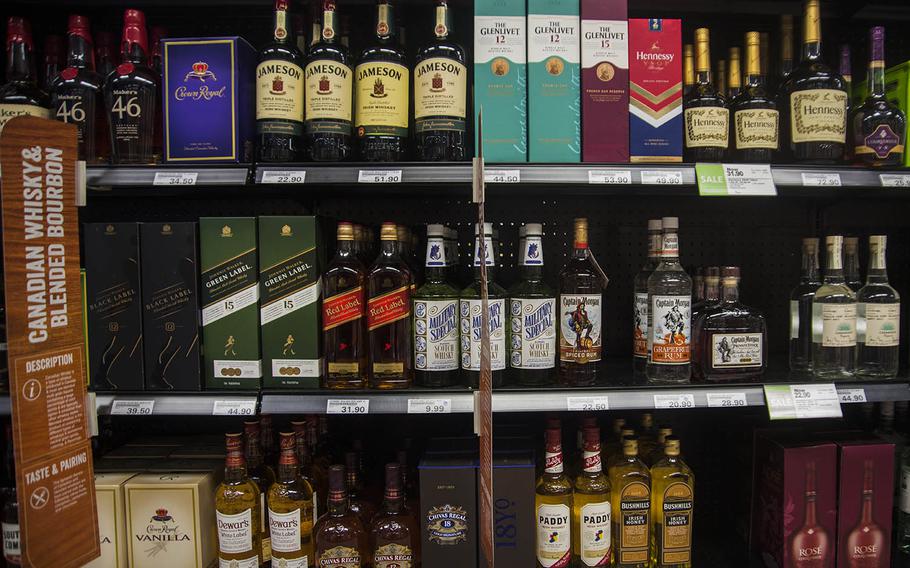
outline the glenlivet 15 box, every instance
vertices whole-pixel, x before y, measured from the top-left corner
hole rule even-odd
[[[581,0],[581,33],[582,97],[582,157],[585,162],[601,162],[620,163],[629,161],[629,41],[627,0]]]
[[[681,21],[677,19],[630,19],[629,24],[630,47],[629,66],[630,96],[630,158],[633,163],[676,163],[682,161],[682,142],[683,130]]]

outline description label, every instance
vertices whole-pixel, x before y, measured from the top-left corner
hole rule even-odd
[[[485,183],[520,183],[521,179],[521,170],[517,169],[501,170],[484,169],[484,179]]]
[[[447,414],[451,413],[451,399],[443,398],[423,398],[419,399],[408,399],[407,414]]]
[[[305,182],[306,174],[306,170],[267,170],[262,173],[260,183],[265,184],[301,184]]]
[[[641,173],[641,181],[643,185],[683,185],[683,175],[682,171],[674,170],[643,170]]]
[[[592,396],[588,397],[567,397],[567,411],[576,411],[589,412],[609,410],[609,402],[607,396]]]
[[[841,181],[840,174],[836,173],[805,173],[801,173],[802,185],[806,187],[839,187],[842,185]]]
[[[842,417],[839,395],[833,382],[825,384],[773,385],[764,385],[765,396],[770,420],[837,417]]]
[[[588,184],[631,185],[632,181],[631,171],[627,170],[588,170]]]
[[[867,402],[865,390],[861,388],[850,388],[848,389],[837,389],[837,391],[841,404],[848,403],[863,403]]]
[[[369,413],[370,399],[327,399],[326,414],[343,414],[348,415],[355,414],[364,415]]]
[[[154,410],[155,400],[113,400],[110,411],[110,415],[152,415]]]
[[[711,392],[706,393],[707,405],[710,408],[721,408],[744,407],[748,405],[746,394],[743,392]]]
[[[253,416],[256,412],[256,399],[250,400],[217,400],[213,402],[212,416],[220,415],[227,416]]]
[[[682,394],[657,394],[653,395],[654,405],[654,409],[680,409],[695,408],[694,394],[684,393]]]
[[[181,186],[196,185],[198,174],[197,172],[159,172],[154,173],[153,186]]]
[[[704,164],[698,163],[696,167],[697,178],[700,196],[774,196],[778,194],[774,183],[770,165],[748,164]]]
[[[401,183],[402,179],[402,170],[359,170],[358,175],[358,183]]]

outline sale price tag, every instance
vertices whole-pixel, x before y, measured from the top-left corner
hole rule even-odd
[[[839,173],[802,173],[801,175],[803,187],[839,187],[842,185],[841,178]]]
[[[588,170],[588,180],[589,184],[627,185],[631,185],[632,181],[631,171],[627,170]]]
[[[187,186],[196,184],[198,173],[196,172],[162,172],[160,171],[155,173],[153,184],[155,186]]]
[[[485,183],[520,183],[520,170],[516,169],[504,170],[497,170],[485,169],[484,174],[484,179]]]
[[[408,399],[408,403],[407,414],[447,414],[451,413],[451,399]]]
[[[114,400],[111,405],[110,414],[115,415],[140,416],[153,414],[155,404],[155,400]]]
[[[256,400],[214,400],[212,414],[214,416],[253,416],[256,412]]]
[[[777,192],[769,165],[749,164],[704,164],[700,163],[695,165],[700,196],[775,196]]]
[[[883,187],[889,187],[910,188],[910,174],[879,174],[880,182]]]
[[[839,394],[833,383],[826,384],[776,385],[765,385],[765,398],[771,420],[813,418],[842,417]]]
[[[725,408],[744,407],[748,405],[745,392],[710,392],[706,394],[707,404],[709,408]]]
[[[848,389],[836,389],[841,403],[863,403],[867,402],[865,390],[861,388],[852,388]]]
[[[369,399],[327,399],[326,414],[364,415],[369,413]]]
[[[359,170],[358,183],[401,183],[402,179],[402,170]]]
[[[305,182],[306,172],[305,170],[267,170],[262,172],[260,184],[301,184]]]
[[[694,394],[683,394],[653,394],[654,404],[655,409],[680,409],[695,408]]]
[[[609,410],[609,402],[607,396],[593,396],[589,397],[567,397],[567,411],[581,411],[588,412]]]
[[[643,170],[641,173],[642,184],[647,185],[682,185],[683,181],[683,172],[676,170]]]

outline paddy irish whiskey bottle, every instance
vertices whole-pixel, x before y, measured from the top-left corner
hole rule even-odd
[[[748,32],[745,38],[746,48],[745,83],[741,91],[731,102],[732,124],[733,133],[731,142],[733,159],[740,162],[755,163],[770,163],[778,150],[779,116],[776,104],[767,87],[765,76],[767,70],[761,67],[760,46],[760,32]]]
[[[383,223],[381,231],[381,246],[379,255],[368,271],[367,282],[368,299],[367,308],[367,319],[370,362],[368,370],[371,388],[388,389],[406,388],[410,386],[412,377],[411,358],[410,297],[412,281],[411,272],[399,252],[395,223]]]
[[[575,386],[590,385],[596,381],[599,363],[602,357],[602,294],[604,281],[588,247],[588,223],[586,218],[576,218],[574,222],[574,242],[572,255],[560,275],[558,315],[560,322],[559,345],[560,367],[559,375],[562,383]]]
[[[721,162],[727,150],[729,135],[729,111],[726,107],[726,99],[712,81],[710,60],[709,33],[708,28],[698,28],[695,33],[695,44],[696,72],[695,83],[684,102],[685,134],[685,160],[689,162]]]
[[[354,229],[350,222],[339,222],[337,230],[336,254],[330,262],[322,280],[324,291],[322,322],[326,367],[326,387],[332,389],[363,388],[366,384],[368,347],[366,338],[365,305],[364,295],[365,291],[366,270],[354,250]]]
[[[557,427],[548,429],[545,436],[546,445],[544,470],[536,482],[535,506],[536,510],[536,568],[566,568],[572,565],[572,530],[573,484],[564,471],[561,437],[562,431]]]

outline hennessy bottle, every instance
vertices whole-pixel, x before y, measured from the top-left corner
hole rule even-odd
[[[363,388],[366,383],[368,349],[365,322],[365,304],[366,270],[354,250],[354,230],[350,222],[339,222],[337,230],[337,244],[336,253],[322,278],[324,298],[322,320],[326,367],[326,387],[332,389],[344,389]]]
[[[723,89],[716,86],[712,80],[710,61],[709,32],[708,28],[698,28],[695,33],[696,82],[684,102],[685,158],[686,162],[721,162],[727,150],[729,138],[729,111],[726,107],[726,99],[722,93]],[[723,77],[723,72],[719,72],[717,77]]]

